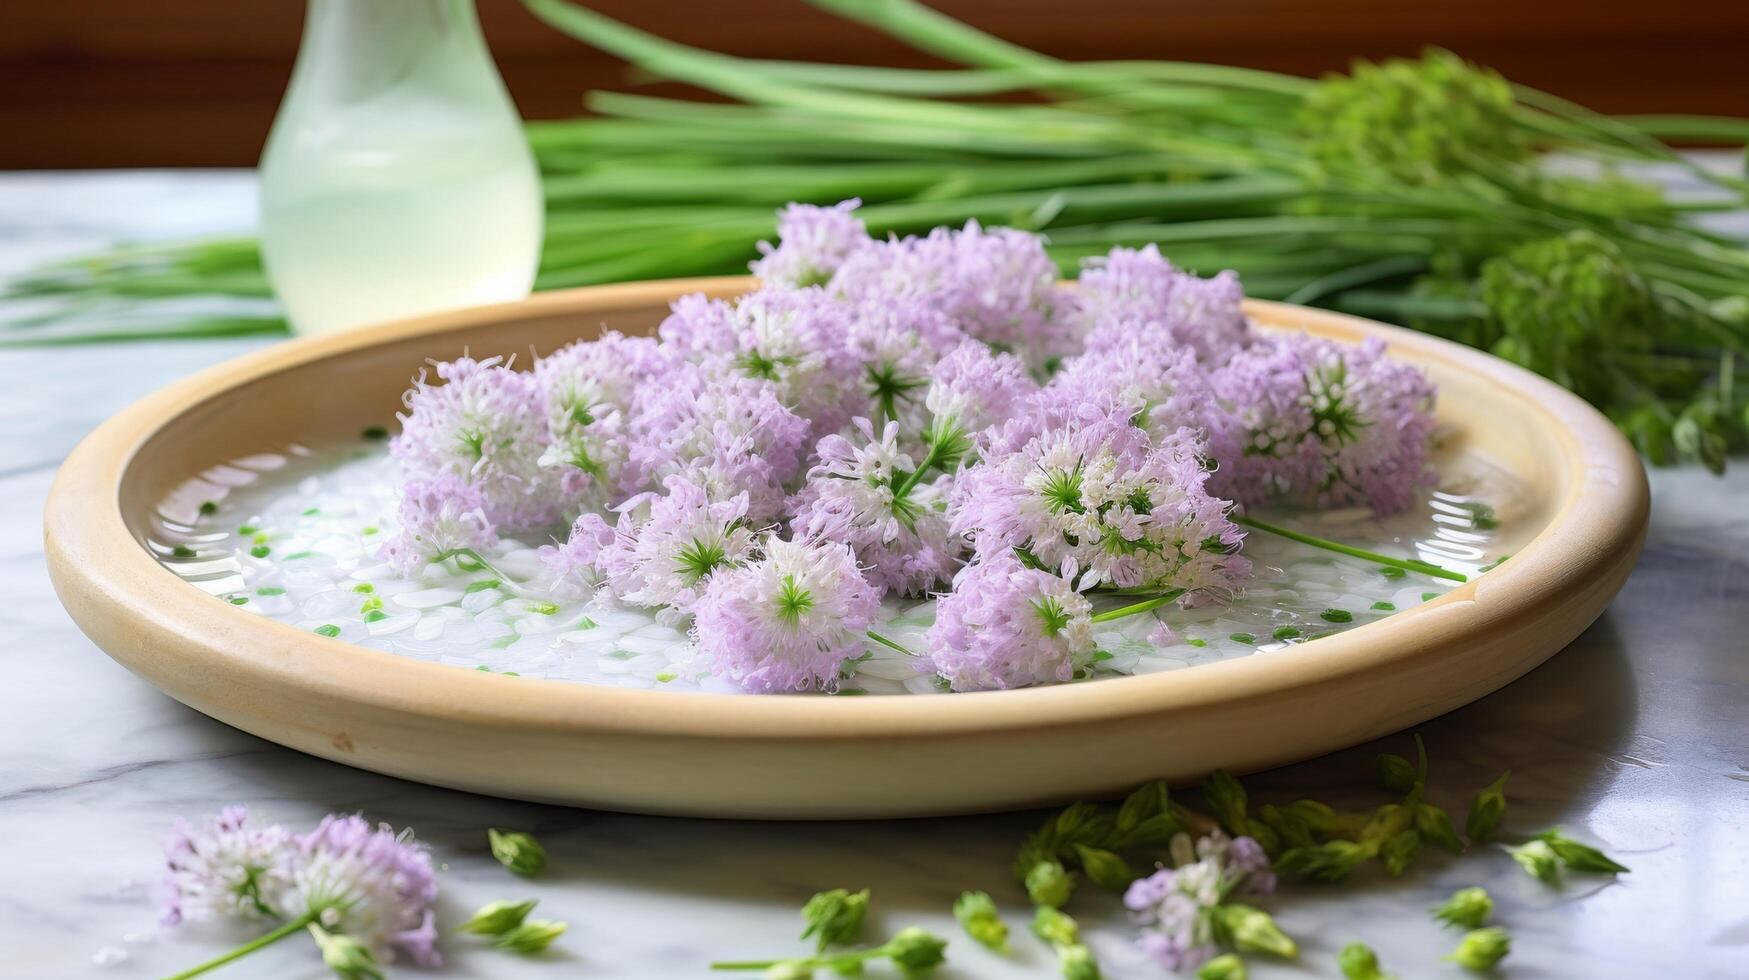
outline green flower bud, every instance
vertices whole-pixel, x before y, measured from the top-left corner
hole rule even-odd
[[[884,945],[888,957],[906,978],[926,976],[945,960],[946,940],[918,927],[906,927]]]
[[[1463,843],[1456,834],[1450,817],[1444,809],[1436,805],[1421,802],[1415,807],[1414,820],[1415,829],[1423,840],[1438,845],[1455,854],[1463,852]]]
[[[1389,791],[1399,794],[1406,794],[1411,791],[1418,779],[1415,766],[1407,759],[1397,754],[1379,754],[1375,761],[1378,777],[1382,785]]]
[[[1382,848],[1386,842],[1405,831],[1413,828],[1414,818],[1414,810],[1409,806],[1394,803],[1383,805],[1376,809],[1363,830],[1360,839],[1362,843],[1370,843]]]
[[[1538,839],[1547,843],[1568,869],[1576,872],[1613,874],[1627,872],[1628,868],[1605,855],[1600,850],[1567,837],[1557,828],[1552,828],[1538,835]]]
[[[1124,890],[1137,876],[1122,857],[1112,852],[1076,844],[1074,849],[1080,860],[1082,869],[1090,880],[1101,887],[1111,890]]]
[[[1478,793],[1471,807],[1466,823],[1466,835],[1472,843],[1483,842],[1493,835],[1505,811],[1506,803],[1504,788],[1511,774],[1509,769],[1499,777],[1495,782]]]
[[[1140,786],[1126,798],[1115,817],[1115,827],[1120,832],[1129,832],[1148,819],[1167,813],[1170,805],[1169,789],[1164,780],[1156,780]]]
[[[1034,905],[1051,908],[1059,908],[1067,902],[1073,892],[1074,880],[1060,862],[1053,860],[1039,861],[1025,876],[1025,885],[1029,898]]]
[[[965,932],[978,943],[996,952],[1005,954],[1009,951],[1008,942],[1008,927],[1001,919],[995,902],[987,893],[980,891],[968,891],[961,894],[954,904],[953,913]]]
[[[1444,923],[1464,929],[1478,929],[1493,912],[1493,902],[1485,890],[1479,887],[1470,887],[1455,892],[1444,904],[1433,909],[1434,917]]]
[[[1229,773],[1223,770],[1216,770],[1207,777],[1201,787],[1203,796],[1219,822],[1230,834],[1237,836],[1246,834],[1249,822],[1247,814],[1248,800],[1247,794],[1241,783]]]
[[[318,925],[312,925],[309,930],[317,943],[325,964],[342,980],[383,980],[384,975],[367,947],[352,937],[341,933],[332,933]]]
[[[1163,847],[1169,843],[1173,836],[1183,830],[1183,823],[1176,812],[1168,811],[1147,818],[1125,830],[1115,830],[1109,841],[1110,848],[1115,850],[1134,849],[1155,849]]]
[[[1510,951],[1510,936],[1505,930],[1498,927],[1489,927],[1471,931],[1465,935],[1456,949],[1446,958],[1469,970],[1477,972],[1486,972],[1493,969]]]
[[[1380,856],[1387,873],[1393,877],[1402,875],[1418,856],[1421,844],[1421,838],[1419,832],[1413,828],[1408,828],[1386,840],[1380,851]]]
[[[1369,947],[1359,942],[1351,942],[1342,949],[1338,957],[1338,966],[1346,980],[1389,980],[1388,976],[1382,972],[1376,953]]]
[[[567,925],[562,922],[547,920],[528,920],[497,937],[495,946],[524,955],[533,955],[543,952],[555,939],[566,931]]]
[[[1313,800],[1296,800],[1283,806],[1280,811],[1290,819],[1303,822],[1313,833],[1326,837],[1339,837],[1349,840],[1358,840],[1370,817],[1363,813],[1345,813]]]
[[[1297,958],[1298,950],[1293,940],[1282,932],[1268,913],[1244,904],[1233,903],[1217,906],[1212,910],[1213,920],[1218,934],[1224,935],[1237,951],[1261,953],[1287,959]]]
[[[1274,865],[1276,871],[1288,877],[1297,877],[1326,882],[1337,882],[1346,879],[1358,866],[1376,855],[1379,848],[1374,844],[1335,839],[1313,847],[1292,849],[1282,854]]]
[[[799,938],[817,937],[817,948],[822,949],[833,944],[848,944],[856,942],[862,930],[866,916],[870,894],[868,888],[854,894],[842,888],[816,894],[809,899],[801,911],[806,927]]]
[[[1203,964],[1196,974],[1197,980],[1246,980],[1247,972],[1244,961],[1236,954],[1228,953],[1215,957]]]
[[[1035,910],[1035,916],[1031,927],[1034,934],[1047,943],[1055,947],[1069,946],[1079,944],[1079,928],[1074,919],[1052,907],[1042,906]]]
[[[1067,980],[1101,980],[1101,971],[1091,950],[1086,945],[1075,944],[1058,947],[1059,968],[1062,976]]]
[[[1290,848],[1310,847],[1317,843],[1313,837],[1309,824],[1297,815],[1281,807],[1271,804],[1267,804],[1259,808],[1258,819],[1276,833],[1279,841]]]
[[[519,926],[537,904],[536,900],[517,902],[498,900],[483,906],[465,923],[457,931],[486,935],[499,935]]]
[[[544,869],[546,860],[544,848],[529,834],[492,828],[488,830],[489,847],[495,859],[512,872],[524,876],[532,876]]]
[[[1557,880],[1560,870],[1560,860],[1548,842],[1538,839],[1514,848],[1509,848],[1509,852],[1515,861],[1529,874],[1546,883],[1552,883]]]

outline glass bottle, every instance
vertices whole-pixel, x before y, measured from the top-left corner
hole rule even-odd
[[[310,334],[444,309],[523,298],[533,285],[542,238],[543,208],[538,172],[513,105],[486,47],[472,0],[309,0],[301,49],[261,163],[261,238],[265,267],[296,333]]]

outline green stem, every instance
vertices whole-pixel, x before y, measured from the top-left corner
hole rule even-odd
[[[234,961],[291,935],[301,931],[316,920],[317,913],[310,912],[232,950],[189,969],[165,978],[165,980],[183,980],[203,974]]]
[[[1292,530],[1249,517],[1236,515],[1231,519],[1238,524],[1314,547],[1392,567],[1458,582],[1468,581],[1465,575],[1433,564],[1415,559],[1401,559]]]
[[[908,656],[917,656],[912,651],[896,641],[874,630],[870,629],[866,631],[868,637],[878,643]]]
[[[1091,617],[1091,621],[1097,623],[1108,622],[1133,615],[1149,612],[1182,597],[1186,591],[1182,589],[1175,589],[1146,600],[1096,614]]]

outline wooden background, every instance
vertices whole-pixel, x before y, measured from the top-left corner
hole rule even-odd
[[[1444,45],[1521,81],[1608,111],[1749,114],[1749,0],[1466,0],[933,0],[938,7],[1013,40],[1066,58],[1174,58],[1237,64],[1308,74],[1343,68],[1351,58],[1411,54],[1427,43]],[[304,8],[295,0],[0,0],[0,168],[244,165],[255,161],[289,73]],[[590,0],[594,9],[679,40],[746,55],[910,65],[932,64],[891,41],[792,0]],[[478,0],[490,44],[525,116],[551,119],[578,113],[580,93],[594,87],[625,87],[623,65],[552,31],[529,16],[516,0]]]

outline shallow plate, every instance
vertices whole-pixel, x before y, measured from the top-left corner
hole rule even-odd
[[[620,689],[479,673],[356,647],[237,609],[179,579],[144,547],[155,506],[179,483],[208,467],[270,447],[354,440],[362,426],[392,417],[411,375],[426,358],[550,349],[603,328],[650,332],[674,297],[694,290],[725,297],[750,289],[751,279],[681,280],[584,289],[283,344],[197,374],[136,404],[95,430],[62,465],[44,520],[49,568],[60,598],[82,629],[114,658],[178,700],[232,726],[310,754],[422,782],[526,799],[627,810],[716,816],[834,818],[937,814],[1021,807],[1111,793],[1157,776],[1182,781],[1221,767],[1243,772],[1315,756],[1419,723],[1503,687],[1563,647],[1597,617],[1626,580],[1643,540],[1649,501],[1641,463],[1607,419],[1556,385],[1481,353],[1405,330],[1283,304],[1249,302],[1253,322],[1351,341],[1375,334],[1438,383],[1444,450],[1504,469],[1529,489],[1503,543],[1512,560],[1428,604],[1284,651],[1163,673],[1020,691],[868,698],[737,696]]]

